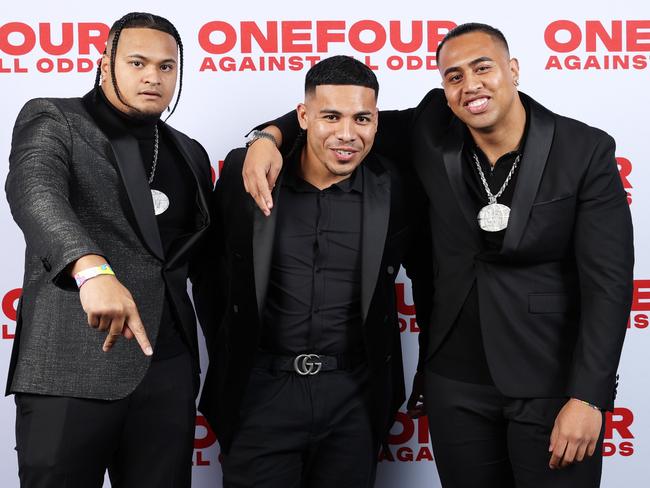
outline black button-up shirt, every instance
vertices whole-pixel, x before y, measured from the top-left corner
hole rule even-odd
[[[338,354],[360,350],[362,346],[361,305],[361,249],[363,170],[361,166],[348,178],[321,191],[298,176],[299,161],[295,158],[286,165],[278,201],[276,230],[267,298],[263,317],[264,327],[262,349],[277,354],[296,354],[305,353]]]
[[[440,348],[431,360],[429,366],[430,370],[443,376],[461,381],[482,384],[493,384],[484,350],[480,322],[478,289],[475,281],[455,322]],[[523,151],[528,129],[528,107],[525,106],[527,118],[526,127],[518,150],[507,153],[500,157],[492,168],[486,155],[476,146],[467,128],[462,156],[462,176],[477,216],[481,208],[488,204],[488,197],[477,168],[473,155],[477,155],[484,175],[492,194],[496,195],[504,183],[517,157],[521,155],[520,159],[510,181],[496,202],[511,207],[513,197],[520,168],[524,162]],[[495,232],[481,231],[482,241],[482,250],[477,259],[493,261],[498,259],[506,230]]]

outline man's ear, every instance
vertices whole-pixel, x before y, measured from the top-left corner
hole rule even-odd
[[[519,63],[517,59],[518,58],[511,58],[509,62],[510,70],[512,77],[514,83],[515,81],[517,85],[518,84],[520,72],[519,71]]]
[[[111,76],[110,69],[110,57],[108,54],[104,53],[102,56],[100,64],[101,68],[101,73],[103,81],[104,80],[109,80]]]
[[[302,130],[307,130],[307,109],[305,104],[303,103],[299,103],[296,109],[298,121]]]

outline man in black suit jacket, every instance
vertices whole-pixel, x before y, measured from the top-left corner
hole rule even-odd
[[[369,68],[348,56],[336,56],[317,63],[306,75],[305,102],[298,107],[299,119],[306,136],[285,159],[286,166],[275,189],[277,209],[268,219],[256,211],[242,184],[241,171],[245,150],[233,150],[227,157],[215,190],[214,228],[217,235],[215,255],[220,256],[220,299],[225,305],[220,327],[209,347],[210,362],[200,406],[216,432],[222,448],[224,483],[227,488],[309,486],[371,487],[374,481],[378,449],[405,397],[394,281],[415,233],[414,190],[408,191],[390,162],[370,152],[377,127],[377,79]],[[431,267],[420,263],[420,274],[411,276],[417,291],[420,276],[431,271]]]
[[[606,133],[552,113],[518,90],[519,67],[516,59],[510,59],[507,43],[500,31],[484,24],[464,24],[450,31],[437,49],[444,90],[432,90],[414,110],[382,113],[376,151],[390,155],[399,154],[411,161],[428,197],[435,272],[432,318],[422,325],[420,362],[408,408],[415,416],[423,410],[417,402],[423,389],[437,466],[444,487],[472,487],[477,486],[598,487],[602,461],[603,411],[613,407],[616,376],[632,296],[633,240],[630,214],[614,156],[615,143]],[[248,187],[266,213],[271,203],[265,181],[266,161],[246,171]],[[286,137],[295,123],[286,118],[277,122]]]
[[[198,245],[209,223],[208,199],[212,188],[208,158],[200,144],[160,121],[160,114],[171,104],[181,66],[179,62],[180,37],[169,20],[150,14],[132,13],[113,24],[94,90],[82,98],[29,100],[19,115],[14,130],[6,190],[13,216],[24,233],[27,246],[23,290],[6,393],[14,393],[17,407],[16,429],[19,476],[23,487],[102,486],[107,466],[113,487],[190,487],[199,363],[195,317],[187,292],[187,278],[191,276],[196,291],[200,291],[201,258]]]

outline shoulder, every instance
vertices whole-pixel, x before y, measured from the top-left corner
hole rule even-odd
[[[572,145],[580,146],[583,143],[591,146],[599,144],[613,144],[615,140],[606,132],[596,127],[591,126],[586,123],[576,119],[558,114],[554,112],[530,97],[522,93],[521,97],[528,102],[531,112],[543,113],[554,120],[555,124],[556,139],[567,139],[573,141]]]
[[[428,126],[443,127],[447,127],[450,121],[454,116],[448,105],[444,90],[436,88],[429,91],[424,97],[418,106],[416,107],[414,119],[414,124],[425,124]]]
[[[246,154],[246,148],[241,147],[233,149],[229,152],[224,160],[223,166],[221,170],[220,177],[224,177],[229,179],[236,178],[241,179],[243,165]]]
[[[77,113],[83,110],[82,98],[76,98],[35,98],[26,102],[20,111],[18,117],[18,121],[26,119],[32,119],[41,116],[49,117],[55,119],[67,119],[71,113]]]

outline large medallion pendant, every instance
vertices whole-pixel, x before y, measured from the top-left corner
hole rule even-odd
[[[158,190],[151,189],[152,198],[153,202],[155,215],[159,215],[165,212],[168,208],[170,204],[170,201],[166,194]]]
[[[478,214],[478,222],[481,229],[488,232],[497,232],[507,228],[510,212],[510,208],[504,205],[496,203],[490,203],[481,209]]]

